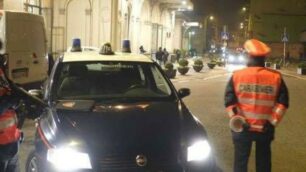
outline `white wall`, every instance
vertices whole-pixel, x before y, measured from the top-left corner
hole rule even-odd
[[[182,27],[182,20],[177,19],[175,22],[175,25],[173,37],[173,49],[181,49],[182,47],[182,30],[183,32]]]
[[[64,27],[66,28],[66,36],[65,38],[67,47],[71,46],[71,40],[74,38],[80,38],[82,43],[82,46],[91,46],[92,44],[92,32],[91,11],[91,2],[88,0],[72,0],[67,3],[66,12],[66,23]]]
[[[93,3],[93,32],[92,36],[94,41],[93,42],[93,46],[99,47],[103,44],[111,41],[111,9],[111,1],[107,0],[94,0]]]
[[[83,46],[90,46],[99,47],[106,42],[110,42],[111,14],[111,1],[107,0],[55,0],[54,9],[54,22],[53,47],[53,51],[64,51],[71,46],[71,39],[75,37],[81,38]]]
[[[162,13],[161,18],[161,22],[163,26],[162,44],[162,47],[167,49],[168,51],[172,52],[172,34],[173,29],[172,26],[172,18],[171,14],[168,9],[165,9]]]
[[[141,12],[140,15],[140,30],[138,36],[138,46],[139,48],[142,44],[144,48],[144,49],[149,52],[151,51],[151,35],[152,35],[151,10],[150,3],[146,0],[143,1]]]
[[[12,10],[23,11],[24,9],[24,5],[23,7],[24,0],[4,0],[3,3],[3,9],[6,10]]]

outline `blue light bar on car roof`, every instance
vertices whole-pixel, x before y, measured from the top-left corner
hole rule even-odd
[[[130,40],[123,40],[122,47],[122,52],[125,53],[131,53],[131,51]]]
[[[79,38],[75,38],[73,39],[72,40],[72,45],[71,52],[81,52],[82,51],[81,44],[81,39]]]

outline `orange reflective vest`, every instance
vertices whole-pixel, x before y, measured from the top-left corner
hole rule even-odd
[[[17,128],[18,123],[16,114],[14,110],[7,110],[1,114],[0,117],[0,145],[4,145],[18,141],[20,137],[20,133],[18,127]]]
[[[9,109],[5,109],[0,116],[0,145],[4,145],[18,141],[20,137],[20,133],[18,127],[17,115],[16,114],[14,110]],[[0,99],[4,97],[1,97],[7,95],[11,92],[10,91],[9,85],[1,69],[0,70]],[[0,105],[1,107],[1,103]]]
[[[280,88],[281,80],[281,74],[276,71],[268,69],[261,67],[250,67],[238,71],[233,74],[233,81],[235,93],[238,103],[234,105],[227,107],[227,111],[230,117],[237,114],[243,116],[250,125],[250,131],[262,132],[265,124],[268,120],[271,124],[276,125],[280,122],[285,113],[286,109],[284,105],[276,103],[277,96]]]

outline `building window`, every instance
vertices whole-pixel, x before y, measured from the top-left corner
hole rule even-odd
[[[25,7],[25,11],[29,12],[30,13],[37,14],[41,15],[42,13],[41,0],[26,0],[25,4],[24,2]]]

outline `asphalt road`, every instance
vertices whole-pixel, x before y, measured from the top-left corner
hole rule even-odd
[[[186,76],[178,76],[176,79],[172,80],[177,89],[184,87],[187,87],[191,89],[191,95],[184,99],[185,102],[190,109],[192,113],[196,115],[202,122],[205,126],[208,132],[210,140],[216,154],[218,164],[224,172],[228,172],[232,171],[233,157],[233,148],[230,131],[228,127],[228,120],[223,103],[223,98],[225,86],[229,76],[223,69],[218,68],[213,70],[205,70],[201,73],[191,73]],[[277,127],[276,134],[276,138],[272,145],[273,151],[273,172],[306,172],[306,86],[306,81],[291,77],[284,77],[290,92],[290,108],[281,124]],[[33,148],[34,122],[28,120],[25,124],[24,129],[26,136],[25,142],[22,144],[20,152],[20,162],[22,171],[24,171],[25,160],[29,151]],[[255,159],[254,157],[255,153],[253,148],[249,165],[250,172],[255,172]]]

